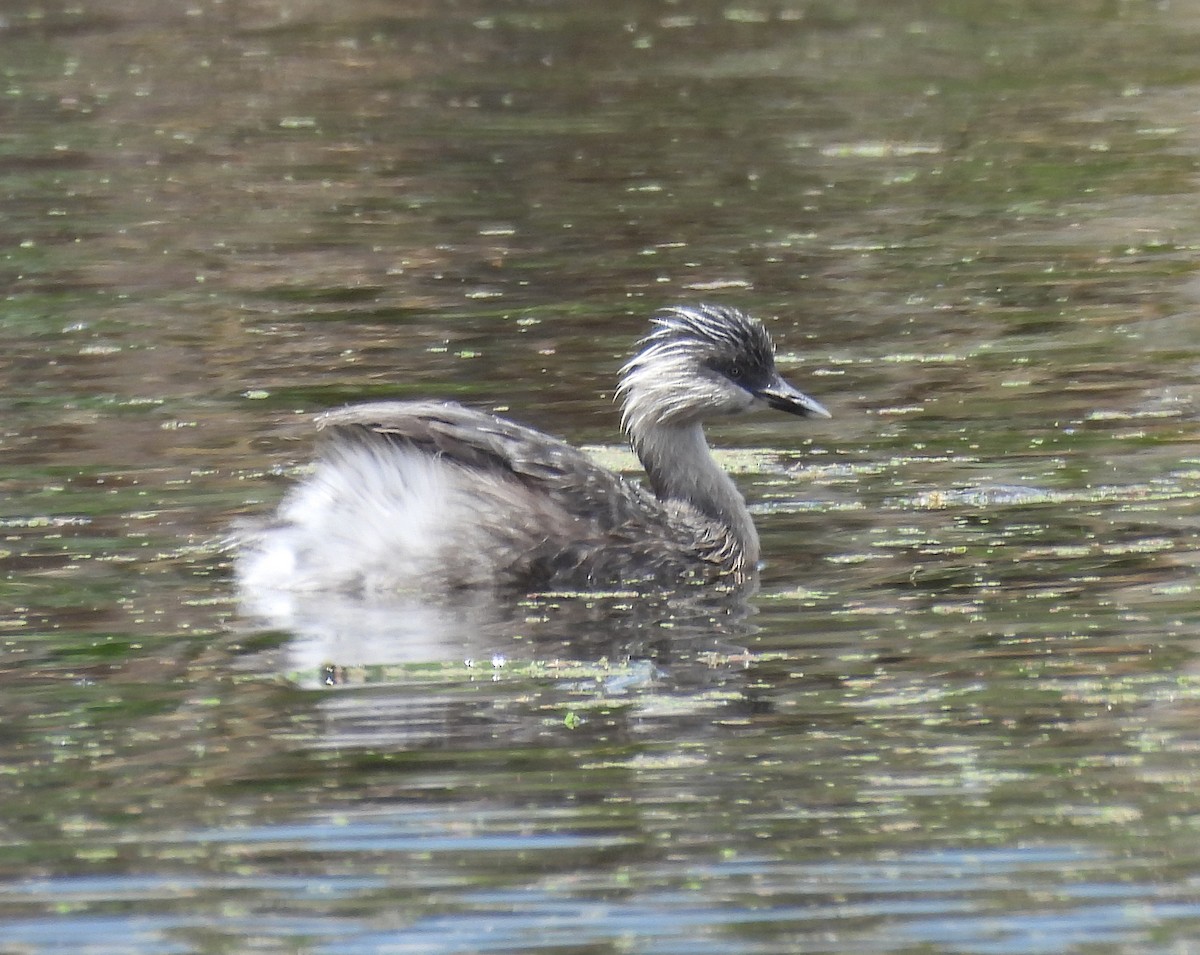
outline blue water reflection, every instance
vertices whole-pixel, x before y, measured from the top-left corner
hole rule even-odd
[[[101,902],[138,904],[156,911],[132,916],[73,915],[59,919],[15,920],[6,923],[5,942],[46,952],[123,950],[103,939],[121,937],[125,952],[190,952],[192,944],[218,945],[248,933],[265,945],[296,944],[306,951],[338,953],[559,951],[606,947],[636,936],[641,952],[764,952],[780,950],[902,952],[915,945],[988,955],[1064,952],[1086,944],[1123,949],[1147,931],[1170,925],[1200,927],[1200,901],[1147,883],[1113,883],[1099,878],[1115,860],[1067,846],[915,854],[872,864],[792,864],[766,858],[691,867],[683,875],[667,865],[648,863],[623,868],[620,878],[600,884],[594,875],[558,873],[532,885],[472,890],[448,874],[444,881],[408,878],[403,853],[414,852],[421,858],[472,850],[526,852],[565,848],[571,841],[536,835],[522,839],[422,840],[377,843],[375,852],[400,853],[390,864],[374,865],[380,876],[198,878],[164,873],[148,878],[42,880],[0,888],[2,905],[53,897],[64,912]],[[285,845],[296,840],[328,852],[326,824],[255,830],[248,841]],[[420,914],[412,908],[413,892],[435,889],[444,894],[442,915]],[[340,851],[355,851],[376,841],[378,826],[354,827]],[[996,911],[997,892],[1011,895],[1015,911]],[[1059,878],[1064,869],[1074,872],[1075,884],[1064,888]],[[233,893],[242,899],[235,912],[225,899]],[[354,915],[364,906],[378,914]]]

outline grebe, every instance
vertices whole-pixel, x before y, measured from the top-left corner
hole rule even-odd
[[[449,593],[468,587],[527,592],[679,585],[687,580],[742,585],[756,575],[760,541],[741,494],[710,453],[701,425],[707,420],[766,407],[801,416],[829,417],[827,409],[783,380],[776,369],[773,343],[761,322],[730,306],[699,305],[668,307],[657,314],[636,355],[621,370],[617,392],[623,429],[646,471],[650,490],[592,462],[584,453],[555,438],[488,413],[432,401],[366,403],[324,413],[315,419],[321,442],[315,471],[287,494],[272,521],[246,530],[236,560],[236,575],[242,590],[331,591],[354,594]]]

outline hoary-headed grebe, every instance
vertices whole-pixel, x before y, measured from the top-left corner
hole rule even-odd
[[[526,592],[677,584],[691,579],[740,585],[753,577],[759,557],[759,539],[741,494],[710,453],[702,428],[706,420],[766,407],[801,416],[829,417],[826,409],[779,377],[770,336],[760,322],[731,307],[702,305],[668,307],[657,314],[636,355],[621,369],[618,390],[623,427],[648,476],[649,490],[593,462],[582,452],[557,439],[499,417],[447,402],[377,402],[346,407],[319,415],[320,449],[314,472],[288,493],[272,521],[246,531],[235,566],[243,590],[337,591],[352,593],[448,593],[467,586]]]

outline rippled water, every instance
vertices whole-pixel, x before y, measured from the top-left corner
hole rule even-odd
[[[1200,952],[1200,605],[1200,316],[1197,311],[1200,9],[1195,3],[489,3],[13,3],[0,13],[0,275],[0,611],[5,683],[0,724],[0,950],[13,953]],[[769,319],[786,374],[834,411],[829,423],[765,417],[712,429],[756,513],[768,564],[750,601],[551,595],[504,607],[324,604],[264,631],[235,604],[223,540],[234,520],[269,510],[310,453],[307,413],[358,398],[441,396],[508,413],[627,467],[611,399],[615,372],[656,306],[700,299],[734,303]]]

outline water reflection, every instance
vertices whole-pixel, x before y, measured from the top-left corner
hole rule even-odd
[[[753,633],[748,595],[626,592],[535,596],[523,599],[469,591],[449,599],[403,597],[367,600],[340,593],[258,592],[240,607],[250,623],[258,619],[294,636],[288,648],[289,668],[301,673],[326,663],[349,668],[391,663],[439,662],[508,657],[575,656],[582,659],[648,653],[658,641],[691,642],[701,640],[732,645]]]

